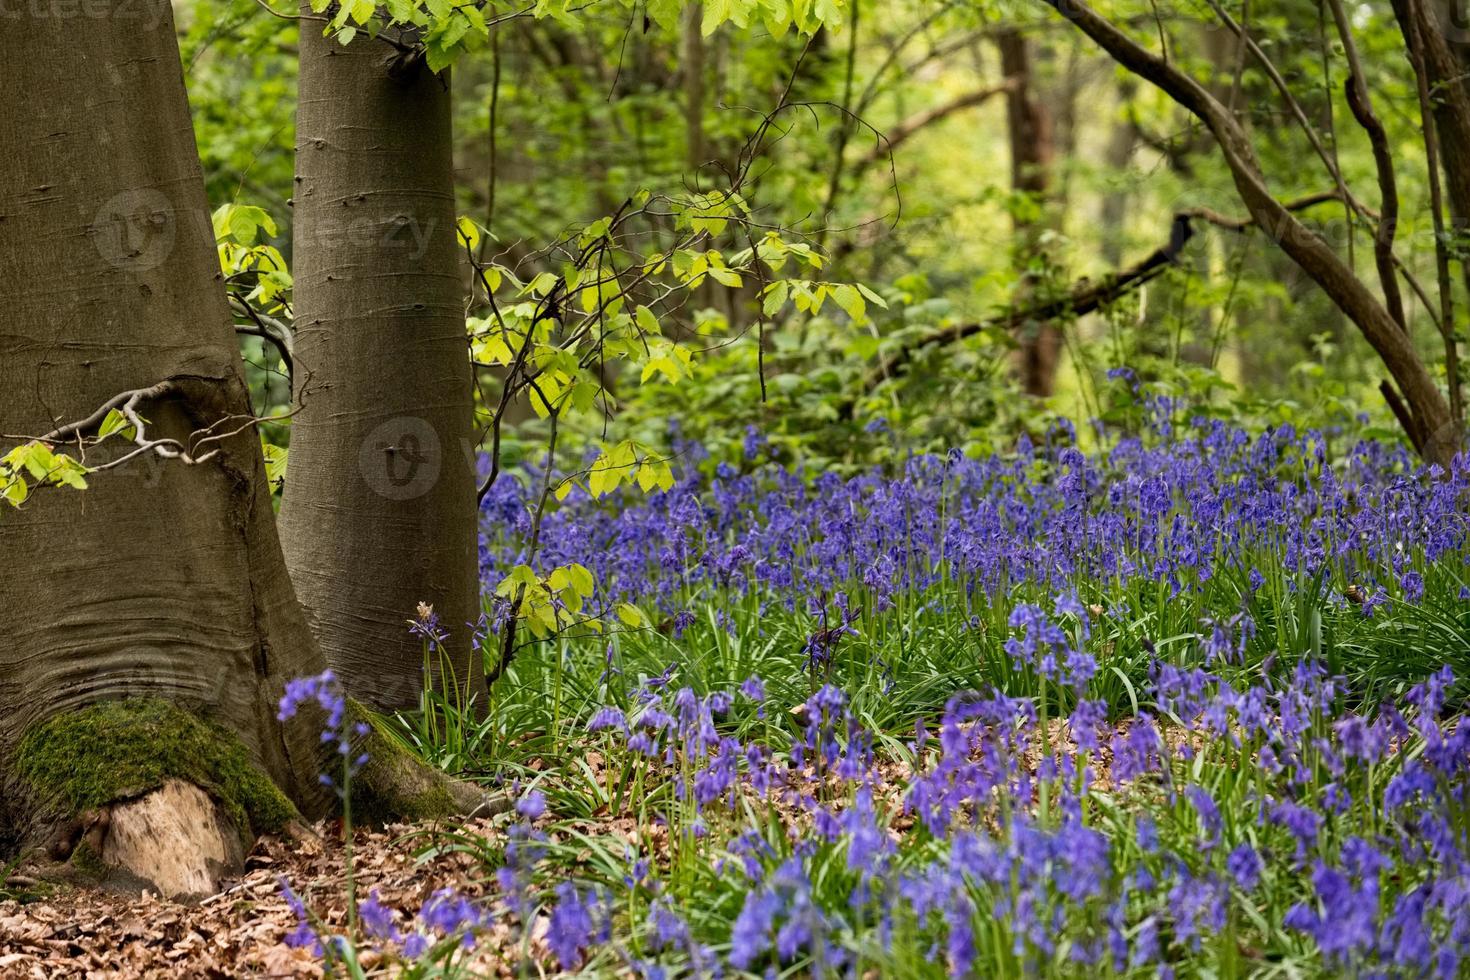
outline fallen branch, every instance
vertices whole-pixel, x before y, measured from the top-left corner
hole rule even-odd
[[[1194,233],[1193,221],[1202,221],[1229,231],[1243,233],[1255,225],[1251,218],[1228,216],[1204,207],[1180,210],[1173,217],[1168,241],[1137,263],[1097,280],[1083,277],[1060,295],[983,320],[951,325],[923,335],[890,355],[863,382],[861,391],[865,393],[905,370],[920,351],[930,346],[951,344],[995,327],[1014,330],[1028,323],[1080,317],[1112,304],[1155,278],[1175,262]],[[1341,201],[1338,191],[1332,190],[1305,196],[1283,204],[1289,211],[1300,211],[1322,203]]]

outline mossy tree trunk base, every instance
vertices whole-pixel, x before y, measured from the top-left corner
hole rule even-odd
[[[232,731],[159,698],[137,698],[105,702],[58,716],[32,728],[19,743],[13,775],[0,790],[3,823],[28,858],[49,858],[52,864],[36,867],[38,875],[131,890],[145,889],[173,899],[213,895],[222,879],[243,871],[243,856],[257,834],[278,832],[301,820],[298,811]]]
[[[413,821],[489,815],[508,811],[513,804],[506,796],[488,794],[478,785],[451,777],[417,759],[382,729],[379,719],[357,702],[349,701],[349,719],[368,723],[368,732],[354,750],[366,754],[368,761],[353,782],[352,809],[354,819],[365,822],[382,823],[397,820]]]
[[[223,880],[242,872],[244,856],[260,834],[304,834],[299,812],[252,760],[244,744],[224,728],[160,699],[130,699],[99,704],[55,718],[31,730],[21,742],[14,776],[2,798],[29,801],[23,810],[0,814],[29,860],[26,867],[42,878],[135,891],[146,889],[166,897],[186,900],[217,893]],[[369,759],[352,780],[352,815],[358,824],[453,819],[504,812],[512,803],[424,764],[395,741],[369,711],[351,701],[349,723],[367,722],[367,732],[353,748]]]

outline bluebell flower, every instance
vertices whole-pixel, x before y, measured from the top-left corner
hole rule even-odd
[[[365,934],[372,938],[395,943],[401,941],[401,933],[396,923],[397,913],[392,909],[382,904],[376,890],[372,890],[367,898],[358,904],[358,916],[362,924]]]
[[[556,887],[557,901],[550,915],[547,932],[547,942],[557,958],[562,970],[569,971],[579,965],[583,952],[599,935],[598,920],[601,916],[595,902],[588,902],[571,882],[563,881]]]
[[[614,707],[606,706],[599,709],[588,722],[587,728],[588,732],[597,732],[606,730],[627,731],[627,724],[623,711]]]
[[[1263,865],[1260,855],[1249,843],[1242,842],[1229,853],[1226,862],[1227,868],[1238,887],[1247,892],[1253,891],[1259,883]]]
[[[730,963],[738,969],[748,969],[770,949],[771,939],[770,934],[782,902],[772,891],[759,887],[747,893],[741,910],[732,926]]]
[[[516,813],[528,820],[537,820],[546,813],[546,799],[543,793],[534,789],[527,792],[518,799],[515,805]]]

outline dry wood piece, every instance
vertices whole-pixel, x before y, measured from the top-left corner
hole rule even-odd
[[[242,872],[244,856],[238,830],[209,795],[194,785],[171,778],[156,790],[137,799],[114,805],[100,853],[103,863],[152,885],[162,896],[174,898],[202,897],[215,893],[225,878]]]

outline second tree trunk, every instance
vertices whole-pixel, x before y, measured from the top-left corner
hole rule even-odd
[[[422,680],[423,646],[407,629],[419,603],[431,603],[449,637],[446,647],[461,686],[480,683],[481,666],[471,663],[471,625],[478,616],[477,538],[471,381],[459,271],[453,194],[449,81],[382,40],[364,37],[344,46],[307,25],[302,30],[294,217],[296,362],[294,385],[300,409],[293,422],[281,533],[293,581],[328,660],[355,696],[383,708],[415,705]]]

